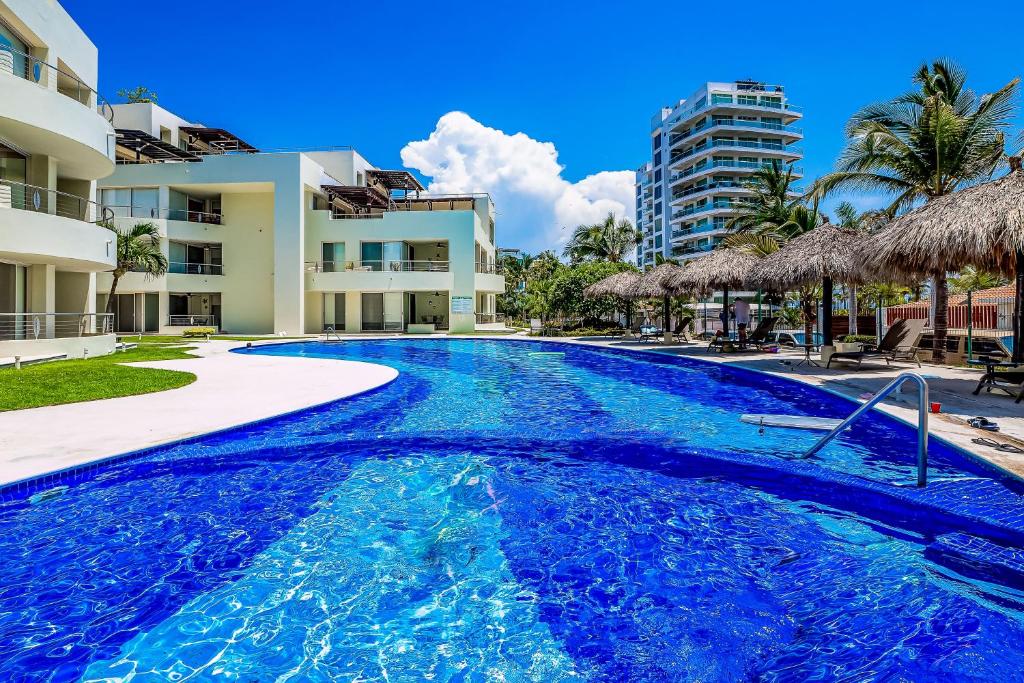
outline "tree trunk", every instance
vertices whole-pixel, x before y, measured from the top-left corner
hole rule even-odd
[[[855,335],[858,333],[857,326],[858,306],[857,295],[857,287],[854,285],[850,285],[848,291],[848,305],[849,335]]]
[[[119,277],[115,273],[112,278],[112,282],[107,302],[106,309],[107,314],[114,314],[114,299],[119,280]]]
[[[944,363],[946,359],[946,339],[948,323],[948,293],[946,273],[942,272],[934,275],[932,281],[932,299],[934,306],[933,344],[932,361],[938,363]]]

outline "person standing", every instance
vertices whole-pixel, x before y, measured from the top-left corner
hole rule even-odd
[[[741,347],[745,346],[746,338],[746,331],[750,321],[750,305],[743,298],[737,298],[734,303],[734,311],[738,332],[739,343]]]

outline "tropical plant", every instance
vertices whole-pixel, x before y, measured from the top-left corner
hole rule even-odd
[[[1004,158],[1005,130],[1010,122],[1018,80],[1014,79],[995,92],[978,97],[966,85],[966,72],[951,62],[940,60],[921,66],[913,77],[917,89],[884,103],[869,105],[855,114],[847,125],[848,142],[838,161],[837,170],[819,179],[810,190],[817,197],[840,190],[882,192],[894,198],[886,210],[892,216],[919,203],[949,194],[964,186],[990,177]],[[946,272],[932,273],[932,294],[934,306],[934,360],[941,362],[945,357],[948,291]]]
[[[129,89],[122,89],[117,91],[117,95],[125,99],[127,103],[156,103],[158,98],[155,92],[144,86],[139,86]]]
[[[882,225],[885,219],[884,212],[874,211],[859,212],[849,201],[843,201],[836,207],[834,212],[839,226],[848,229],[862,231],[874,230]],[[857,318],[859,313],[858,288],[856,284],[851,284],[847,286],[846,296],[848,303],[847,311],[849,331],[851,335],[857,335]]]
[[[114,311],[116,290],[120,279],[128,272],[140,272],[148,279],[166,274],[169,262],[160,249],[160,234],[156,224],[149,222],[135,224],[128,228],[121,228],[112,223],[101,223],[116,235],[116,264],[112,274],[112,282],[107,301],[106,312],[112,314]]]
[[[596,261],[621,262],[626,256],[642,239],[641,235],[627,218],[616,219],[615,214],[610,211],[603,222],[591,225],[580,225],[576,227],[565,248],[564,254],[573,263],[588,261]]]
[[[1007,284],[1009,280],[997,274],[977,269],[971,266],[967,266],[956,276],[949,278],[950,289],[955,293],[963,293],[999,287]]]
[[[793,170],[791,165],[785,167],[777,160],[772,160],[771,164],[763,166],[754,172],[744,184],[752,192],[751,196],[743,197],[736,202],[738,213],[726,225],[727,229],[737,232],[772,232],[788,221],[797,202],[792,195]]]
[[[586,287],[614,274],[626,270],[635,270],[634,266],[625,263],[587,262],[559,269],[552,278],[548,292],[548,308],[562,316],[579,320],[585,325],[592,325],[598,320],[614,313],[621,306],[621,302],[616,296],[608,296],[592,298],[585,297],[583,292]]]

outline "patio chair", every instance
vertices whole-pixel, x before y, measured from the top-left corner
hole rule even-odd
[[[761,319],[756,327],[746,338],[746,344],[754,346],[761,351],[765,345],[773,342],[772,334],[779,319],[778,317],[767,317]]]
[[[640,342],[647,342],[659,338],[664,334],[662,329],[652,325],[642,325],[639,330],[640,334],[639,339]]]
[[[925,325],[926,321],[921,319],[909,320],[897,319],[890,328],[877,347],[868,346],[861,351],[833,353],[825,367],[830,368],[832,360],[849,361],[856,361],[859,369],[864,359],[884,359],[887,365],[892,362],[901,361],[915,362],[921,368],[921,364],[917,357],[918,344]]]
[[[673,331],[673,341],[680,343],[688,343],[692,340],[689,337],[688,330],[693,320],[692,316],[688,316],[682,318],[676,325]]]

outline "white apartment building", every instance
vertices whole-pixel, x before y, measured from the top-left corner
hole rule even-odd
[[[112,352],[115,340],[104,317],[95,315],[96,273],[114,268],[115,250],[111,232],[95,223],[102,217],[93,199],[96,181],[114,171],[114,133],[111,108],[97,95],[98,50],[58,3],[35,0],[0,0],[0,358],[58,355],[78,356]]]
[[[656,254],[680,260],[687,260],[712,249],[727,232],[726,225],[736,213],[735,203],[750,192],[743,183],[757,169],[774,161],[787,166],[802,159],[802,150],[794,145],[803,139],[802,130],[793,124],[802,118],[800,111],[789,103],[782,86],[750,81],[706,82],[694,94],[671,107],[662,108],[651,120],[652,161],[637,170],[636,195],[637,225],[644,238],[637,250],[637,262],[641,267],[654,263]],[[794,166],[794,177],[801,178],[801,168]]]
[[[180,332],[184,327],[209,326],[226,333],[289,334],[336,332],[463,332],[498,327],[494,297],[504,291],[504,277],[497,272],[494,241],[494,207],[487,195],[430,196],[410,172],[376,168],[352,148],[317,151],[261,151],[226,130],[190,122],[152,103],[114,105],[117,168],[99,184],[99,201],[120,226],[146,220],[158,225],[170,272],[154,279],[132,272],[121,279],[116,290],[115,323],[118,332]],[[98,305],[105,306],[112,278],[105,274],[98,279]]]

